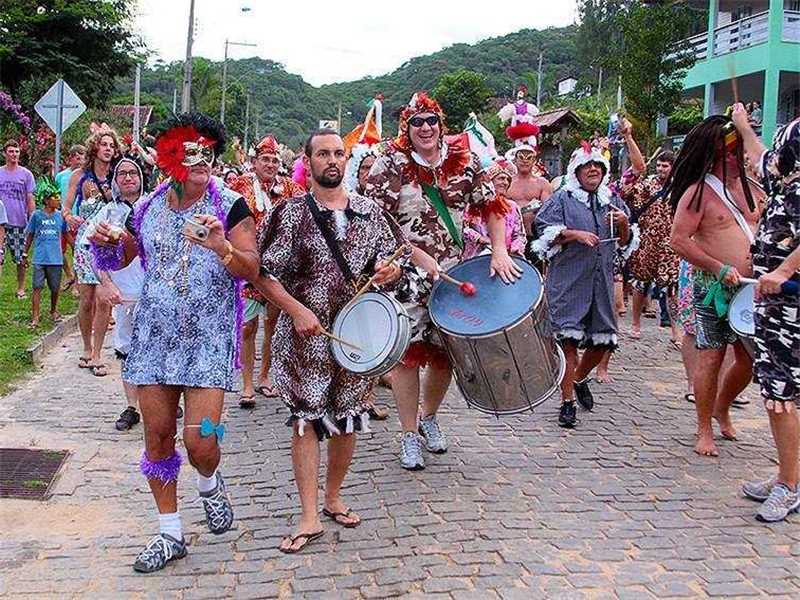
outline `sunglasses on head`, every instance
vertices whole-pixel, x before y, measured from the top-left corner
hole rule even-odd
[[[427,123],[431,128],[439,123],[439,117],[435,115],[431,115],[431,116],[424,118],[417,116],[411,118],[408,122],[410,126],[417,128],[422,127],[423,124]]]

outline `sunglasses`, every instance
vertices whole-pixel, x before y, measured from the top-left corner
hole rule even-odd
[[[439,123],[439,117],[435,115],[431,115],[431,116],[424,118],[416,116],[411,118],[408,122],[410,126],[417,128],[423,127],[421,126],[427,123],[431,128]]]

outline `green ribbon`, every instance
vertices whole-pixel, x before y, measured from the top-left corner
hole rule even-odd
[[[721,318],[727,315],[730,299],[730,294],[726,287],[722,282],[725,276],[731,267],[725,264],[721,269],[717,280],[711,282],[708,286],[706,295],[703,300],[702,304],[707,307],[713,303],[715,311],[718,317]]]
[[[438,188],[422,182],[421,186],[433,205],[438,215],[444,223],[451,237],[458,247],[463,249],[464,245],[460,232],[457,228],[443,199]]]

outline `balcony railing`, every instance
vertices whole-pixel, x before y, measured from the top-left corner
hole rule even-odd
[[[768,21],[769,11],[760,13],[717,28],[714,32],[714,56],[718,56],[767,42],[769,37],[769,26]]]
[[[800,11],[796,11],[784,10],[783,31],[782,37],[783,41],[792,42],[800,42]]]

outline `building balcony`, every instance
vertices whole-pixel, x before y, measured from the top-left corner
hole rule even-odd
[[[713,57],[720,56],[769,42],[769,10],[716,27],[713,33]],[[697,61],[702,61],[710,58],[708,50],[709,42],[708,32],[704,32],[681,41],[676,48],[682,51],[686,50],[693,54]],[[800,11],[784,10],[783,15],[782,41],[800,43]]]

